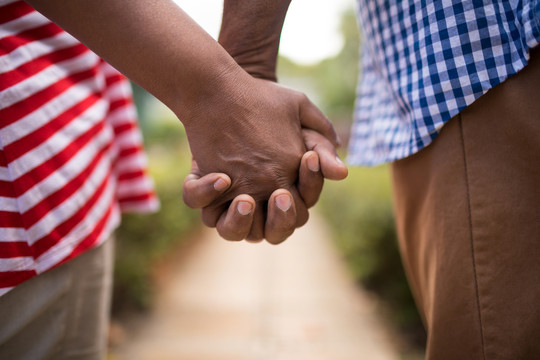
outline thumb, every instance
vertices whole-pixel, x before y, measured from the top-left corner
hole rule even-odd
[[[300,122],[302,127],[314,130],[321,134],[335,147],[340,147],[340,141],[330,121],[304,94],[300,104]]]
[[[191,208],[202,208],[209,205],[225,192],[230,187],[231,183],[230,177],[225,174],[219,173],[212,173],[201,177],[201,174],[196,162],[193,160],[190,174],[184,179],[183,188],[183,199],[186,205]]]
[[[319,155],[320,165],[324,178],[332,180],[342,180],[346,178],[348,174],[348,170],[346,166],[339,158],[336,149],[330,141],[319,133],[315,131],[307,129],[302,129],[302,133],[307,150],[314,150]]]

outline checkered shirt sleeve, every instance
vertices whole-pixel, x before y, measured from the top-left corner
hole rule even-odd
[[[429,144],[437,135],[445,123],[489,90],[527,66],[530,50],[540,42],[540,0],[506,1],[486,0],[482,1],[430,0],[358,0],[358,18],[365,40],[363,46],[363,72],[359,85],[348,159],[351,164],[373,165],[396,160],[411,155]]]

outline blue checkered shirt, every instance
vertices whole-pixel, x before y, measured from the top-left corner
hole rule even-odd
[[[492,88],[518,72],[527,65],[530,50],[540,43],[540,0],[468,0],[359,0],[358,19],[364,35],[363,52],[363,72],[359,84],[348,159],[351,164],[374,165],[403,158],[416,152],[429,144],[437,135],[445,123]]]

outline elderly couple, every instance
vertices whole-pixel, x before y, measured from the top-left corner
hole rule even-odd
[[[146,172],[127,81],[95,53],[167,104],[184,124],[194,160],[192,172],[184,182],[184,201],[193,208],[201,208],[205,225],[214,226],[225,239],[282,242],[308,219],[308,209],[317,201],[324,179],[345,179],[348,170],[335,154],[338,141],[329,120],[302,94],[276,84],[275,67],[281,29],[290,0],[226,0],[218,44],[170,0],[135,1],[121,0],[27,0],[0,0],[0,315],[0,357],[18,359],[102,359],[111,282],[112,232],[118,223],[120,210],[147,211],[157,206]],[[540,103],[540,52],[540,2],[536,0],[514,1],[358,1],[358,18],[363,34],[363,75],[359,86],[349,157],[350,163],[369,166],[391,161],[396,222],[405,269],[428,334],[427,359],[540,359]]]

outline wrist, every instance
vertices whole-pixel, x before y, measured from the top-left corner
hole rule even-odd
[[[268,80],[276,81],[276,67],[281,31],[290,0],[256,0],[252,1],[224,0],[223,19],[219,37],[219,42],[223,47],[244,70],[254,77]]]
[[[175,99],[170,107],[186,128],[186,129],[196,127],[203,124],[208,116],[201,115],[211,113],[215,109],[218,111],[223,111],[226,102],[235,96],[232,91],[239,86],[234,85],[242,84],[251,78],[247,74],[224,50],[222,56],[211,57],[212,61],[211,64],[202,64],[191,74],[189,83],[175,82],[182,85],[175,88]]]
[[[239,66],[247,73],[256,78],[277,82],[276,67],[278,51],[278,43],[268,44],[264,49],[259,47],[263,45],[252,46],[228,40],[228,38],[220,37],[220,43],[227,51]]]
[[[193,136],[204,138],[209,129],[226,126],[227,116],[231,109],[239,103],[243,93],[248,92],[249,83],[254,79],[229,57],[230,61],[221,62],[210,67],[213,70],[203,73],[206,79],[189,88],[182,89],[177,96],[177,100],[173,111],[183,124],[186,129],[188,137]]]

